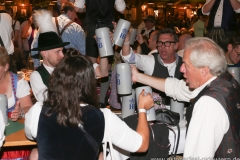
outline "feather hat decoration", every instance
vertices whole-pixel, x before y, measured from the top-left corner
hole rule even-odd
[[[33,15],[39,28],[38,47],[30,49],[33,51],[38,51],[51,50],[51,49],[63,47],[70,44],[69,42],[63,42],[61,37],[59,37],[57,33],[57,29],[52,17],[52,15],[49,11],[45,10],[37,10],[39,11],[35,11],[34,15]]]
[[[51,12],[50,12],[46,10],[36,10],[34,14],[33,15],[34,18],[36,22],[39,27],[39,32],[41,33],[48,32],[52,31],[57,33],[57,29],[55,23],[53,22],[53,18]]]

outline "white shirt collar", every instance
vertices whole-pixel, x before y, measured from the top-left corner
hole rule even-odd
[[[47,65],[43,63],[43,65],[47,71],[48,71],[51,75],[54,69],[53,67],[47,66]]]
[[[204,84],[197,88],[192,92],[192,96],[194,96],[191,98],[195,98],[204,88],[214,80],[218,77],[216,76],[214,76],[206,82]]]

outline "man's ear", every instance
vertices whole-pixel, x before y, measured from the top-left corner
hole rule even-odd
[[[209,67],[202,67],[201,69],[201,73],[202,77],[204,77],[208,75],[210,71]]]
[[[46,51],[40,51],[40,53],[43,58],[46,57],[46,53],[47,55]]]
[[[229,51],[231,51],[233,48],[232,44],[228,44],[227,49]]]

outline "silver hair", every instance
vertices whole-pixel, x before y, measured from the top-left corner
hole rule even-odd
[[[218,76],[225,72],[227,68],[227,62],[226,60],[224,51],[212,40],[208,38],[204,37],[194,37],[196,38],[192,38],[187,41],[185,50],[189,50],[191,52],[190,56],[190,60],[193,66],[197,68],[205,67],[209,67],[211,75]]]

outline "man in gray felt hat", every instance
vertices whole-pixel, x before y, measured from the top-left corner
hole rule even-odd
[[[39,51],[43,59],[43,65],[39,67],[38,68],[37,70],[32,73],[30,77],[30,81],[33,93],[37,101],[43,101],[44,99],[44,92],[48,87],[48,80],[54,69],[64,56],[63,51],[63,47],[69,44],[69,42],[63,42],[61,38],[61,37],[58,36],[56,32],[50,31],[51,32],[40,33],[38,41],[38,46],[37,48],[33,48],[32,51]]]

